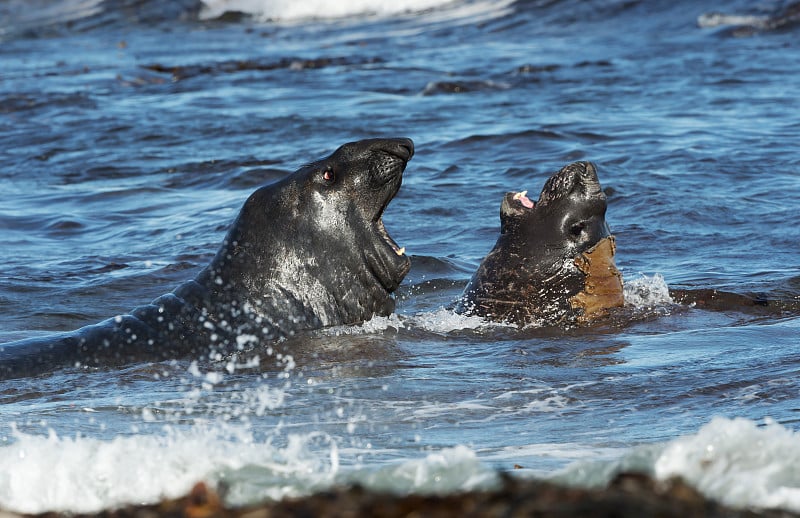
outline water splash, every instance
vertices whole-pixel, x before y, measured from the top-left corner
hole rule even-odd
[[[632,306],[636,308],[645,308],[673,304],[674,302],[669,293],[669,288],[665,280],[662,275],[657,273],[652,276],[642,275],[640,277],[625,281],[624,288],[624,298],[626,305]]]
[[[510,325],[487,321],[481,317],[463,315],[446,308],[440,308],[435,310],[409,315],[401,315],[393,314],[386,317],[376,316],[366,322],[357,325],[339,326],[328,328],[322,331],[325,335],[334,336],[355,335],[379,333],[391,330],[410,329],[420,329],[439,334],[446,334],[457,331],[468,330],[475,330],[490,327],[514,327]]]
[[[720,13],[714,13],[705,13],[698,16],[697,23],[700,28],[712,28],[728,26],[750,26],[758,28],[766,28],[770,17],[765,16],[728,14]]]
[[[800,512],[800,434],[784,427],[775,421],[767,420],[764,426],[760,426],[754,421],[742,418],[731,419],[715,418],[696,434],[676,439],[667,445],[656,460],[654,466],[655,475],[662,479],[680,475],[708,496],[735,507],[782,508]]]
[[[329,328],[324,329],[320,332],[329,336],[336,336],[355,335],[379,333],[392,329],[400,329],[404,328],[404,323],[398,315],[394,313],[388,316],[375,316],[368,321],[355,325],[334,326]]]
[[[257,440],[241,428],[221,427],[217,424],[212,427],[196,426],[188,430],[166,427],[161,435],[119,436],[109,441],[79,436],[63,437],[50,430],[49,436],[30,435],[11,429],[13,444],[0,448],[0,507],[17,512],[34,513],[49,511],[92,512],[132,502],[153,502],[165,497],[175,497],[185,494],[199,479],[215,483],[222,479],[233,482],[231,499],[248,502],[263,497],[279,498],[288,494],[296,494],[330,484],[338,470],[338,452],[335,442],[322,433],[290,434],[284,446],[274,445],[271,440]],[[261,483],[258,491],[236,483],[246,481],[255,472]]]
[[[414,327],[423,329],[427,331],[439,334],[447,334],[455,331],[468,330],[474,330],[486,327],[498,326],[503,327],[509,327],[504,324],[497,324],[487,321],[481,317],[475,316],[466,316],[444,308],[441,308],[436,310],[415,315],[409,318],[410,325]]]
[[[659,479],[681,477],[708,497],[733,507],[778,508],[800,511],[800,444],[800,434],[768,419],[763,426],[749,419],[717,417],[693,434],[678,438],[667,443],[648,445],[635,448],[615,460],[599,461],[579,461],[569,465],[551,478],[556,482],[587,487],[600,487],[605,485],[618,473],[625,471],[637,471],[647,473]]]
[[[382,467],[341,474],[337,440],[325,433],[289,434],[281,447],[270,440],[257,440],[244,429],[216,424],[212,427],[195,426],[187,431],[167,426],[162,435],[119,436],[109,441],[85,437],[62,437],[51,431],[48,436],[30,435],[12,429],[13,443],[0,448],[0,508],[22,513],[59,512],[93,512],[125,504],[151,502],[183,495],[200,479],[216,485],[224,481],[228,489],[225,499],[229,505],[245,505],[260,501],[308,494],[338,483],[357,483],[374,490],[386,490],[398,493],[443,493],[489,487],[498,482],[495,470],[479,461],[475,452],[466,446],[458,446],[431,453],[424,457]]]

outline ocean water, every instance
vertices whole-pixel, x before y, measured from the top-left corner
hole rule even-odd
[[[248,193],[353,139],[408,135],[417,144],[400,192],[383,217],[389,230],[412,259],[412,270],[398,292],[396,314],[357,326],[328,329],[280,343],[265,355],[217,366],[190,357],[88,372],[73,369],[0,383],[0,509],[89,511],[185,493],[199,479],[227,488],[227,500],[235,505],[305,493],[348,482],[401,492],[443,492],[493,485],[499,471],[581,485],[600,485],[620,469],[639,469],[660,477],[683,476],[706,494],[735,506],[800,508],[800,225],[800,147],[800,46],[793,4],[778,1],[468,0],[357,0],[298,2],[274,0],[6,0],[0,3],[0,204],[0,342],[74,329],[132,309],[172,289],[207,265]],[[613,320],[588,328],[522,330],[455,315],[449,309],[497,237],[501,196],[511,190],[539,191],[548,175],[575,159],[594,161],[609,198],[608,222],[617,238],[617,264],[625,278],[628,307]],[[674,303],[668,289],[714,289],[759,298],[767,305],[722,304],[712,309]]]

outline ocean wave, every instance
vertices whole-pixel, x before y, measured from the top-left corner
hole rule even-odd
[[[189,430],[167,427],[161,435],[118,436],[111,440],[60,436],[51,430],[48,436],[28,434],[11,429],[12,443],[0,447],[0,508],[20,513],[61,512],[92,512],[132,503],[152,502],[185,494],[199,480],[214,486],[225,482],[227,505],[246,505],[261,501],[309,494],[337,484],[356,483],[374,490],[391,490],[395,492],[440,493],[489,487],[498,481],[496,472],[478,459],[474,451],[464,446],[457,446],[430,453],[423,457],[381,467],[341,471],[339,440],[323,432],[288,434],[278,442],[274,438],[256,439],[247,428],[216,424],[212,426],[198,426]],[[346,448],[340,452],[349,455],[353,453]]]
[[[653,467],[655,475],[661,479],[677,476],[683,477],[707,496],[717,499],[730,506],[745,507],[781,508],[800,511],[800,472],[796,469],[800,461],[800,434],[768,419],[763,427],[751,420],[740,418],[733,419],[715,418],[695,434],[677,439],[669,443],[656,459]]]
[[[352,480],[374,490],[391,491],[395,493],[444,493],[477,489],[486,489],[498,484],[499,480],[497,473],[479,460],[475,452],[466,446],[459,445],[431,453],[420,459],[414,459],[375,470],[365,470],[353,476]]]
[[[65,30],[83,32],[99,27],[142,23],[150,25],[179,20],[195,20],[200,9],[200,0],[173,0],[167,3],[155,0],[120,0],[112,2],[105,0],[8,0],[0,3],[0,40],[22,34],[29,36],[39,36],[61,32]]]
[[[67,0],[63,1],[41,0],[11,0],[0,4],[0,36],[19,27],[36,27],[69,22],[98,15],[103,12],[103,0]]]
[[[257,20],[277,22],[336,19],[355,16],[376,16],[380,17],[427,12],[442,8],[448,8],[447,18],[464,18],[485,15],[493,17],[514,2],[510,0],[496,1],[480,1],[466,2],[454,0],[348,0],[344,1],[316,0],[297,2],[289,0],[203,0],[203,7],[200,13],[200,18],[205,20],[218,18],[228,13],[243,13]]]
[[[730,28],[729,34],[735,36],[747,36],[757,32],[796,28],[800,22],[800,2],[789,2],[784,5],[778,4],[780,6],[774,12],[760,13],[746,13],[742,14],[736,13],[711,12],[701,14],[697,19],[697,25],[701,28]]]
[[[578,486],[591,487],[604,487],[617,473],[629,471],[643,472],[662,480],[674,477],[681,477],[708,497],[733,507],[748,508],[779,508],[800,512],[800,473],[796,468],[800,460],[800,434],[768,419],[763,425],[749,419],[716,417],[699,429],[696,433],[677,438],[667,443],[642,446],[631,450],[618,459],[610,461],[577,461],[553,476],[553,480]]]
[[[288,0],[203,0],[204,5],[200,15],[202,19],[215,19],[226,13],[237,12],[248,14],[258,19],[275,21],[284,20],[331,18],[337,18],[355,15],[388,15],[409,12],[414,12],[453,3],[453,0],[401,0],[390,2],[379,0],[350,0],[343,2],[335,2],[328,0],[318,0],[299,2]]]
[[[254,439],[247,429],[200,427],[188,431],[168,427],[163,435],[118,436],[111,440],[61,436],[52,431],[48,436],[32,435],[12,430],[13,444],[0,447],[0,508],[23,513],[37,513],[47,511],[90,512],[134,502],[152,502],[185,494],[199,479],[215,483],[222,479],[235,481],[229,499],[235,504],[267,498],[277,499],[289,495],[306,493],[330,485],[338,471],[338,451],[335,441],[323,433],[289,434],[281,447],[271,441]]]

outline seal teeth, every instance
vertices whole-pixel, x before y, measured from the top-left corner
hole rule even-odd
[[[527,190],[514,194],[513,199],[518,201],[527,208],[533,208],[535,204],[527,196]]]
[[[395,251],[398,256],[402,256],[405,255],[405,247],[401,247],[403,248],[396,249]]]

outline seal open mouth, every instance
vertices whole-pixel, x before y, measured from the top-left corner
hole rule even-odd
[[[527,190],[519,192],[513,194],[512,199],[520,202],[524,207],[529,208],[534,208],[535,202],[531,201],[527,196]]]
[[[381,151],[384,156],[375,173],[377,178],[384,181],[384,185],[388,190],[384,203],[380,207],[373,221],[377,233],[389,246],[397,256],[405,256],[405,247],[400,247],[387,232],[383,222],[382,217],[386,209],[399,190],[402,182],[402,175],[408,162],[414,154],[413,142],[409,139],[394,139],[387,142]]]
[[[375,223],[375,227],[377,232],[382,238],[392,249],[399,257],[405,255],[405,247],[399,247],[399,246],[388,233],[385,227],[381,216]]]
[[[410,269],[410,261],[406,254],[405,247],[400,247],[390,235],[386,229],[382,218],[386,209],[399,190],[402,183],[402,176],[408,162],[414,154],[413,142],[409,139],[388,139],[381,142],[381,147],[377,150],[378,158],[373,167],[373,179],[375,187],[382,199],[372,220],[372,226],[380,244],[376,248],[376,255],[373,262],[373,272],[387,290],[392,291],[397,288],[400,282]]]

